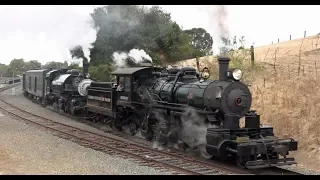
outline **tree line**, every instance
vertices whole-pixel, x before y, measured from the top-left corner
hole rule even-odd
[[[68,65],[67,61],[63,62],[65,63],[52,61],[42,65],[38,60],[30,60],[28,61],[21,58],[17,59],[12,59],[9,65],[1,64],[0,62],[0,76],[5,76],[9,77],[13,75],[13,73],[16,75],[22,75],[22,73],[28,70],[35,69],[48,69],[52,68],[55,69],[64,67],[68,67]],[[69,66],[72,67],[73,65]]]

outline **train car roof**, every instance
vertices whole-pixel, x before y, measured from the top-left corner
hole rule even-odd
[[[49,70],[47,69],[41,69],[37,70],[30,70],[26,71],[26,73],[33,72],[44,72]]]
[[[144,70],[152,69],[155,67],[131,67],[127,68],[120,68],[112,72],[111,75],[131,75]]]

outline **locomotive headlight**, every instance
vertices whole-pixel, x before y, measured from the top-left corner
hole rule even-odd
[[[239,69],[235,69],[232,71],[232,75],[235,80],[240,80],[242,76],[242,71]]]

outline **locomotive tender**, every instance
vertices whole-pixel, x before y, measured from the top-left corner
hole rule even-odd
[[[45,104],[53,104],[55,108],[62,109],[74,115],[77,109],[90,118],[108,123],[119,130],[128,127],[132,136],[139,131],[147,140],[156,140],[164,145],[170,142],[177,143],[183,147],[197,148],[184,141],[184,137],[188,132],[183,131],[184,126],[183,117],[193,113],[197,115],[193,121],[195,125],[203,123],[208,126],[206,136],[206,151],[214,157],[222,159],[234,158],[239,166],[247,168],[260,168],[275,166],[295,164],[294,158],[287,158],[288,152],[297,150],[297,142],[292,139],[279,139],[273,135],[273,127],[261,127],[260,122],[260,116],[251,110],[252,96],[247,86],[240,81],[242,73],[240,69],[229,69],[229,57],[219,57],[219,80],[208,80],[209,74],[205,70],[200,74],[192,67],[164,69],[145,64],[139,67],[120,68],[110,74],[116,76],[116,82],[94,82],[86,77],[88,66],[84,66],[84,75],[74,72],[57,70],[51,71],[46,74],[44,90]],[[240,118],[245,118],[245,127],[240,127]],[[23,77],[24,81],[28,79],[28,71]],[[25,92],[31,93],[24,88]]]

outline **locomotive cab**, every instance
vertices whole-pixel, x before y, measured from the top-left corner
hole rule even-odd
[[[138,67],[122,68],[118,69],[110,74],[116,76],[116,80],[117,86],[114,91],[115,95],[115,107],[113,110],[115,119],[113,123],[117,129],[122,129],[122,125],[123,126],[129,125],[131,134],[136,133],[139,125],[138,118],[134,115],[136,110],[139,103],[138,101],[140,93],[137,92],[139,84],[144,83],[148,79],[154,76],[159,76],[161,73],[154,73],[156,69],[161,69],[157,68],[148,66],[149,67]]]
[[[117,89],[116,87],[117,101],[119,103],[127,103],[131,101],[131,94],[132,88],[131,90],[132,80],[132,76],[128,75],[119,75],[117,78]]]
[[[117,86],[115,91],[117,95],[116,96],[117,104],[120,105],[120,104],[124,106],[131,106],[132,101],[136,101],[138,99],[137,96],[136,92],[138,84],[143,83],[148,79],[154,76],[158,76],[155,73],[155,69],[156,71],[160,70],[160,68],[150,67],[131,67],[129,68],[122,68],[115,71],[111,73],[111,74],[116,76]]]

